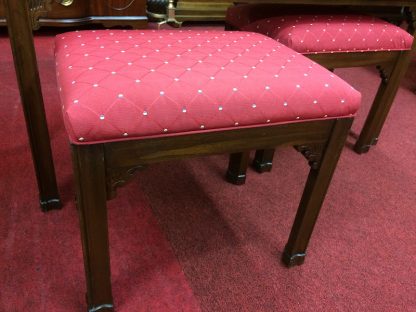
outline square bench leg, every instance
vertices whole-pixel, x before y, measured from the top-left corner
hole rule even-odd
[[[27,1],[6,1],[5,4],[10,42],[13,52],[14,64],[17,77],[29,140],[39,192],[40,206],[43,211],[61,208],[61,203],[58,191],[51,149],[48,129],[46,119],[38,69],[33,40],[32,33],[32,27],[29,19],[23,18],[17,18],[21,12],[28,12],[28,5]]]
[[[77,205],[79,214],[81,235],[83,249],[85,273],[86,275],[88,312],[94,312],[98,311],[103,312],[113,311],[113,304],[111,282],[108,229],[106,200],[107,200],[106,192],[105,173],[104,154],[102,145],[91,145],[89,146],[73,146],[73,161],[75,176],[77,199]]]
[[[306,253],[306,249],[308,244],[331,180],[346,139],[353,119],[341,119],[336,121],[331,135],[327,143],[322,152],[318,165],[312,165],[292,228],[287,244],[284,251],[282,260],[288,266],[299,265],[303,263]]]
[[[246,179],[246,173],[248,165],[249,159],[249,152],[241,152],[239,153],[230,154],[229,162],[229,166],[226,175],[226,180],[231,183],[237,185],[241,185],[245,183]],[[275,150],[273,149],[267,149],[265,150],[257,150],[252,165],[255,170],[260,173],[267,172],[271,171],[272,167],[273,158]]]
[[[376,96],[359,137],[353,149],[359,154],[368,152],[371,146],[376,144],[381,131],[399,88],[401,80],[405,74],[411,58],[411,51],[403,51],[398,57],[390,74],[387,75],[386,79],[382,79],[381,83]]]
[[[264,150],[258,150],[256,151],[254,160],[252,165],[255,170],[260,173],[269,172],[271,171],[273,162],[273,159],[275,151],[274,149],[266,149]]]
[[[244,151],[246,152],[242,152],[230,154],[229,162],[229,166],[226,175],[226,180],[231,183],[237,185],[241,185],[245,183],[246,177],[246,173],[248,165],[250,153],[249,151]]]

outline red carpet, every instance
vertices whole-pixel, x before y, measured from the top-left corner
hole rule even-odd
[[[416,235],[416,142],[415,137],[416,95],[409,90],[416,87],[414,74],[410,72],[398,95],[378,145],[368,154],[360,156],[345,148],[309,248],[305,265],[287,270],[279,260],[288,235],[308,169],[305,160],[292,149],[282,149],[277,152],[274,170],[271,174],[258,175],[250,170],[246,186],[238,187],[227,184],[223,178],[227,162],[226,156],[209,157],[154,165],[139,174],[133,182],[119,191],[119,196],[109,203],[113,283],[115,302],[118,311],[407,311],[416,311]],[[63,210],[43,214],[37,204],[37,192],[7,36],[0,36],[0,160],[0,311],[85,311],[85,290],[78,222],[75,208],[70,154],[62,123],[54,75],[53,36],[38,36],[36,42],[60,191],[65,205]],[[335,72],[363,92],[364,104],[353,128],[357,132],[376,90],[377,74],[373,69],[344,69]]]

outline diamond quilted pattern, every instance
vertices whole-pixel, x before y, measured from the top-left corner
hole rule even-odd
[[[403,50],[410,50],[413,42],[413,37],[403,29],[380,19],[371,16],[355,15],[287,15],[261,19],[250,24],[242,27],[242,30],[258,32],[271,37],[300,53],[306,54],[310,53],[347,52],[380,51]]]
[[[346,83],[322,67],[290,49],[263,35],[245,32],[199,31],[102,30],[73,32],[60,35],[56,38],[56,55],[57,75],[66,126],[72,142],[78,144],[140,138],[205,131],[214,131],[315,119],[350,116],[357,111],[360,101],[360,94]]]

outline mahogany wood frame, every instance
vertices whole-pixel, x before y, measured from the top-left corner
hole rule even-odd
[[[114,307],[112,297],[106,200],[114,197],[116,188],[126,183],[134,173],[150,164],[158,162],[212,154],[227,153],[279,145],[294,145],[309,161],[311,168],[291,232],[282,257],[283,262],[288,266],[299,265],[304,262],[307,246],[337,163],[350,128],[353,118],[339,118],[246,129],[231,130],[219,132],[192,134],[181,136],[87,145],[72,145],[73,162],[82,240],[87,287],[87,295],[88,311],[113,311]]]
[[[311,168],[290,235],[282,257],[283,262],[289,266],[303,264],[308,243],[353,119],[352,117],[336,118],[268,126],[155,138],[107,143],[72,145],[72,153],[76,187],[77,203],[79,214],[87,288],[88,312],[103,311],[114,311],[111,286],[108,229],[106,201],[115,197],[116,188],[126,183],[136,171],[152,163],[189,157],[225,153],[237,153],[243,150],[260,149],[280,145],[292,145],[307,158]],[[8,0],[9,23],[10,35],[15,36],[11,41],[16,59],[16,65],[25,109],[37,109],[40,113],[44,113],[36,64],[35,52],[30,28],[27,1]],[[34,91],[29,87],[23,70],[28,68],[32,70],[36,83],[32,88],[38,90]],[[41,126],[47,135],[45,118],[36,120],[36,126]],[[29,101],[31,91],[39,95],[34,102]],[[48,143],[48,137],[41,136],[42,145]],[[42,179],[44,172],[38,170]],[[32,119],[28,118],[29,126]],[[30,67],[23,68],[22,64]]]
[[[396,94],[399,88],[401,79],[403,78],[410,63],[412,54],[416,47],[416,41],[415,39],[411,50],[399,51],[390,51],[343,53],[330,53],[308,54],[306,56],[323,66],[331,70],[335,68],[370,66],[377,66],[380,72],[381,80],[379,88],[365,122],[353,149],[359,154],[368,152],[371,147],[377,144],[380,133],[393,103]],[[267,3],[272,3],[298,5],[300,4],[330,5],[332,9],[335,5],[353,5],[362,6],[371,2],[371,6],[380,6],[384,5],[397,6],[403,6],[401,19],[408,21],[408,27],[407,31],[414,36],[416,35],[416,1],[336,1],[314,0],[308,1],[262,0],[256,2]],[[249,150],[243,153],[230,155],[229,168],[227,172],[227,180],[233,184],[240,185],[245,183],[247,166],[249,155]],[[252,165],[255,170],[260,173],[271,171],[274,153],[274,149],[270,148],[266,150],[257,150]],[[243,0],[244,3],[254,3],[257,1],[249,0]],[[226,29],[232,29],[232,26],[226,25]]]

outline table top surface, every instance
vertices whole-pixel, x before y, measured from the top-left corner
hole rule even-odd
[[[416,6],[416,0],[242,0],[237,2],[252,3],[269,3],[292,4],[300,4],[321,5],[346,5],[369,6]]]

